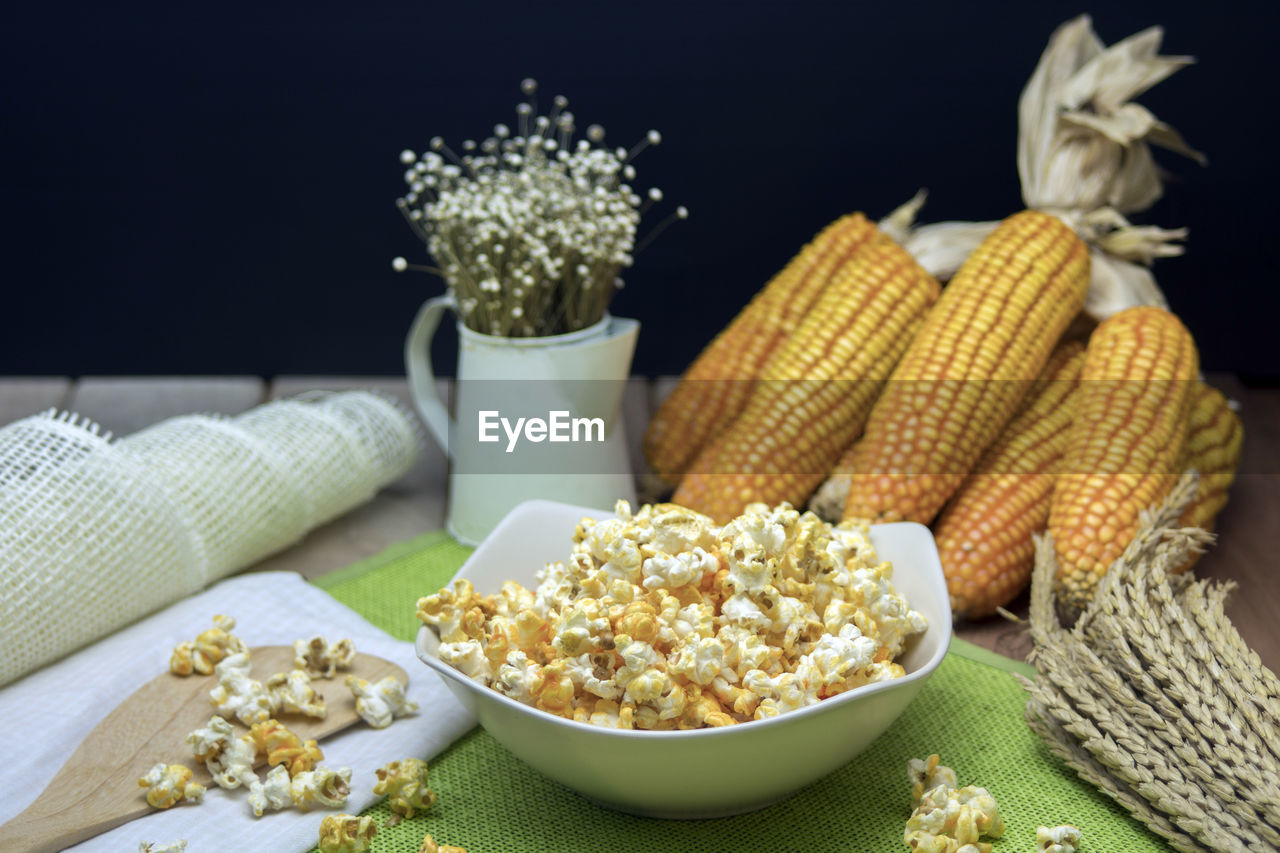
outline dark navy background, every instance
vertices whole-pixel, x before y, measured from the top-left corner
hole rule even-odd
[[[392,273],[391,257],[426,255],[393,207],[402,186],[398,152],[440,134],[454,143],[484,136],[496,121],[512,122],[522,76],[539,78],[543,96],[565,93],[581,127],[599,121],[613,144],[629,144],[654,126],[665,142],[638,159],[639,187],[661,186],[670,206],[685,203],[694,215],[641,255],[614,310],[643,320],[636,372],[677,373],[770,275],[826,222],[852,209],[880,217],[924,185],[932,192],[923,219],[996,219],[1021,207],[1015,163],[1016,99],[1054,27],[1083,10],[1075,3],[684,2],[682,3],[340,3],[24,4],[5,13],[0,32],[0,271],[0,374],[400,373],[402,338],[418,303],[443,289],[437,279]],[[1157,154],[1172,175],[1166,198],[1140,221],[1192,230],[1186,257],[1158,263],[1158,279],[1200,343],[1204,367],[1280,378],[1277,326],[1274,13],[1261,4],[1098,3],[1094,27],[1108,44],[1153,23],[1166,26],[1165,53],[1195,54],[1200,61],[1139,99],[1210,157],[1207,169],[1171,154]],[[449,339],[436,347],[442,372],[452,369]]]

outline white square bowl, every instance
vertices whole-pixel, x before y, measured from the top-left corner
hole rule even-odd
[[[913,522],[871,526],[871,540],[880,558],[894,564],[893,581],[898,591],[929,620],[926,632],[912,639],[900,659],[907,675],[892,681],[870,684],[771,719],[718,728],[681,731],[613,730],[575,722],[527,706],[472,680],[437,659],[438,639],[434,631],[423,626],[416,641],[417,654],[478,719],[482,726],[517,757],[548,776],[604,806],[638,815],[668,818],[709,818],[749,812],[777,801],[836,770],[858,755],[896,720],[944,658],[950,640],[952,623],[947,589],[932,535],[927,527]],[[497,593],[504,581],[514,580],[531,589],[538,585],[534,574],[547,563],[569,558],[575,526],[583,517],[610,518],[609,512],[540,500],[523,503],[510,512],[454,576],[469,579],[479,594]]]

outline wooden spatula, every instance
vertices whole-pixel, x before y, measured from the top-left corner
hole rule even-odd
[[[145,802],[145,791],[136,781],[157,763],[185,764],[194,770],[194,780],[208,786],[212,782],[204,765],[192,759],[184,738],[193,730],[204,726],[215,712],[208,695],[217,683],[214,675],[181,677],[165,672],[134,692],[91,731],[42,793],[29,807],[0,828],[0,850],[39,853],[60,850],[156,810]],[[320,740],[359,721],[353,696],[343,682],[347,673],[373,681],[392,675],[407,685],[407,675],[401,667],[375,656],[357,654],[349,671],[337,673],[333,679],[315,679],[312,684],[325,700],[328,712],[323,721],[290,713],[280,716],[280,721],[301,738]],[[251,649],[254,678],[264,680],[274,673],[293,669],[293,648],[284,646],[268,646]],[[173,808],[200,808],[192,805],[178,805]]]

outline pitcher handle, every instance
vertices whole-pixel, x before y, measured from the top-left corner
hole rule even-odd
[[[454,307],[452,298],[446,295],[427,300],[420,309],[411,327],[405,342],[404,357],[411,394],[416,407],[429,430],[446,453],[450,453],[449,438],[452,423],[445,403],[438,394],[431,358],[431,343],[445,309]]]

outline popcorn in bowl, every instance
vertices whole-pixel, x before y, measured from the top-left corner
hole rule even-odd
[[[786,714],[866,684],[898,678],[906,673],[896,661],[909,638],[926,630],[927,620],[893,588],[891,564],[879,561],[865,527],[830,525],[785,503],[773,509],[759,503],[723,527],[688,509],[670,504],[646,505],[633,515],[627,503],[619,502],[615,518],[580,521],[568,560],[546,564],[533,591],[510,581],[497,593],[481,597],[464,578],[418,602],[418,617],[439,635],[439,659],[476,682],[549,714],[598,726],[652,730],[689,729],[731,725]]]

